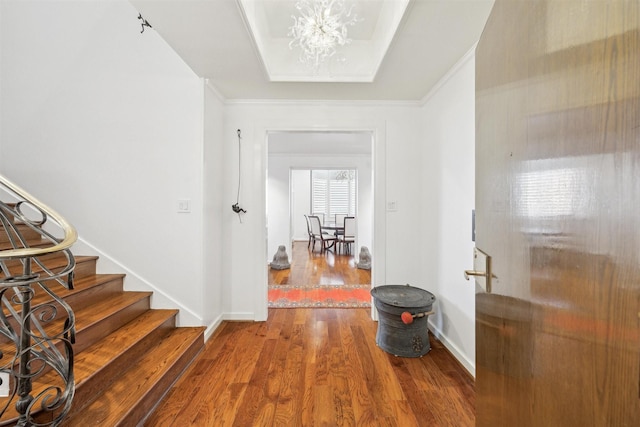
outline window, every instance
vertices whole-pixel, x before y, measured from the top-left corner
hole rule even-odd
[[[356,170],[311,170],[311,213],[323,213],[326,219],[337,214],[343,214],[355,216],[356,210],[356,190],[357,186],[356,179]]]

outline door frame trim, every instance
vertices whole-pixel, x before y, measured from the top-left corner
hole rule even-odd
[[[266,193],[267,187],[268,143],[268,134],[274,132],[301,132],[306,131],[323,132],[369,132],[372,136],[372,180],[373,214],[372,246],[371,251],[376,269],[372,269],[371,282],[372,287],[386,284],[386,211],[385,207],[386,199],[386,122],[382,120],[367,121],[353,120],[346,121],[336,120],[327,121],[319,124],[317,118],[310,120],[302,120],[298,118],[276,123],[268,122],[256,123],[254,130],[254,141],[261,142],[254,145],[256,151],[254,158],[260,161],[259,206],[266,207],[267,203]],[[267,319],[268,311],[268,273],[267,268],[261,268],[256,281],[256,295],[254,311],[256,321],[263,321]],[[266,214],[260,216],[259,253],[261,263],[268,258],[267,237],[267,219]],[[377,313],[372,303],[371,312],[371,317],[377,321]]]

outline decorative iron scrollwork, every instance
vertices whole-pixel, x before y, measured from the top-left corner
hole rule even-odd
[[[4,421],[16,417],[16,426],[57,426],[69,412],[75,391],[75,383],[73,369],[73,344],[75,340],[75,316],[70,306],[54,292],[54,287],[61,286],[70,290],[73,286],[74,258],[69,249],[77,237],[75,230],[56,213],[0,175],[0,194],[11,201],[0,201],[0,379],[8,393],[0,410],[0,419]],[[49,269],[42,257],[59,252],[67,260],[63,268]],[[34,235],[38,236],[36,245],[31,244]],[[53,233],[61,231],[64,236],[56,237]]]

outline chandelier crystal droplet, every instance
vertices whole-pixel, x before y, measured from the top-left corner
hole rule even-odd
[[[319,66],[327,59],[335,55],[337,47],[346,45],[352,42],[347,36],[347,27],[352,26],[361,20],[352,12],[353,6],[348,8],[343,0],[300,0],[295,4],[301,16],[292,16],[294,23],[289,30],[288,36],[293,38],[289,44],[290,49],[301,47],[300,61],[318,70]]]

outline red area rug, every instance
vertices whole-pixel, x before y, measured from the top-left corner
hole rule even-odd
[[[323,285],[307,286],[285,285],[270,285],[268,291],[268,306],[271,308],[294,308],[301,307],[334,308],[371,307],[371,302],[370,285]]]

